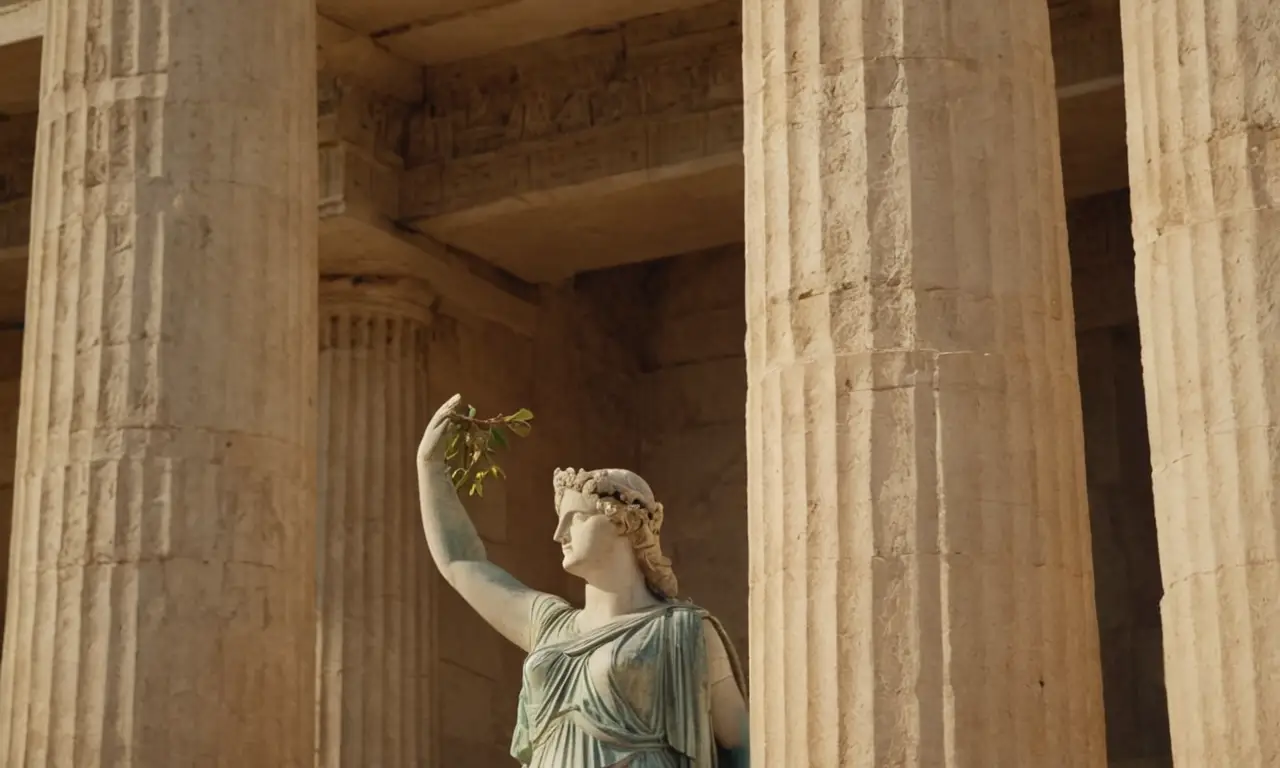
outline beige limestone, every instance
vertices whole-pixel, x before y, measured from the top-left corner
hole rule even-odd
[[[721,619],[744,662],[749,658],[746,503],[747,475],[744,414],[746,377],[743,341],[745,335],[743,251],[741,244],[645,264],[634,286],[645,298],[641,313],[630,326],[641,332],[642,369],[628,388],[634,398],[627,408],[643,427],[636,432],[640,446],[639,471],[662,498],[668,522],[662,531],[663,552],[672,558],[683,594]]]
[[[1280,60],[1280,7],[1272,0],[1221,0],[1208,9],[1142,0],[1122,3],[1137,299],[1141,328],[1153,482],[1164,586],[1162,613],[1174,762],[1182,768],[1216,765],[1250,767],[1280,765],[1280,486],[1280,244],[1280,87],[1274,64]]]
[[[317,601],[320,625],[317,642],[319,704],[318,767],[435,765],[436,726],[433,574],[419,518],[413,453],[431,412],[426,396],[431,293],[409,281],[341,278],[320,281],[320,417],[319,540]]]
[[[39,37],[43,34],[44,20],[44,0],[0,0],[0,47],[27,41]]]
[[[159,0],[115,2],[107,15],[91,0],[69,0],[47,5],[44,85],[36,153],[30,276],[17,450],[14,531],[3,664],[0,668],[0,763],[16,766],[309,766],[313,763],[316,309],[314,9],[300,0],[238,5],[234,14],[219,4]]]
[[[1048,20],[1045,5],[967,0],[946,5],[870,0],[837,5],[809,2],[747,4],[744,25],[747,193],[747,410],[753,760],[769,766],[1102,766],[1106,760],[1070,285]]]

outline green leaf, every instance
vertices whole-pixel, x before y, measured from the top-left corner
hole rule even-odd
[[[477,412],[475,406],[468,405],[468,414],[467,414],[469,418],[474,418]]]
[[[526,422],[511,422],[506,426],[515,434],[521,437],[526,437],[531,433],[532,427]]]
[[[534,418],[534,414],[527,408],[522,408],[505,419],[508,422],[526,422]]]
[[[501,427],[495,426],[490,429],[490,439],[498,446],[504,449],[508,447],[508,444],[504,435]]]

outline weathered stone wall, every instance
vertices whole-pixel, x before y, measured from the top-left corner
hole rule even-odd
[[[1068,224],[1073,266],[1079,368],[1086,449],[1086,464],[1108,741],[1109,764],[1125,768],[1155,768],[1171,765],[1169,730],[1164,681],[1160,615],[1161,584],[1134,285],[1134,261],[1127,193],[1115,193],[1082,200],[1069,207]]]
[[[736,245],[649,264],[643,290],[651,299],[644,319],[643,371],[635,383],[633,412],[644,426],[637,434],[641,447],[639,471],[653,486],[667,512],[662,544],[675,565],[683,593],[720,617],[745,660],[747,649],[747,579],[746,459],[744,425],[745,379],[742,246]]]
[[[410,107],[397,98],[376,92],[350,77],[323,68],[317,74],[320,207],[322,215],[346,213],[397,218],[399,210],[399,175],[404,166],[405,128]]]

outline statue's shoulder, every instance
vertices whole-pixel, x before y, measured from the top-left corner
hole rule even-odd
[[[714,623],[717,621],[710,611],[690,600],[679,599],[670,601],[667,613],[689,621],[709,621]]]
[[[531,607],[530,620],[530,648],[538,648],[547,643],[560,641],[572,629],[577,609],[564,598],[548,593],[542,593],[535,598]]]

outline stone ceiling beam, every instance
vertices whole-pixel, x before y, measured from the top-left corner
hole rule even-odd
[[[18,2],[0,6],[0,48],[40,38],[44,30],[44,15],[43,0],[20,0]]]
[[[435,0],[425,3],[420,0],[318,0],[320,12],[378,40],[379,44],[410,60],[425,64],[436,64],[475,58],[542,40],[557,38],[579,30],[600,28],[629,19],[705,4],[711,0],[593,0],[589,2],[567,2],[563,0]]]
[[[680,176],[685,165],[693,172],[725,162],[741,164],[742,125],[740,3],[721,1],[709,6],[629,21],[607,31],[558,39],[495,57],[427,70],[426,105],[416,114],[409,131],[409,172],[405,177],[403,215],[412,220],[450,215],[477,216],[476,209],[492,207],[495,213],[554,202],[567,195],[597,193],[597,186],[644,183],[647,178]]]
[[[622,23],[611,29],[566,37],[483,58],[426,69],[426,102],[411,122],[401,198],[403,219],[441,239],[489,254],[478,245],[497,224],[513,232],[544,211],[560,211],[627,190],[742,169],[742,106],[740,2],[723,2]],[[1077,198],[1126,187],[1122,65],[1116,0],[1068,0],[1055,5],[1054,45],[1066,197]]]
[[[317,69],[405,103],[418,103],[423,97],[423,70],[421,66],[399,57],[380,46],[368,37],[321,15],[317,19]]]
[[[477,253],[529,281],[552,281],[576,272],[663,256],[741,239],[742,108],[740,6],[735,0],[720,0],[714,4],[644,18],[503,53],[492,57],[427,69],[425,103],[409,125],[407,166],[402,189],[402,219],[439,239]]]

